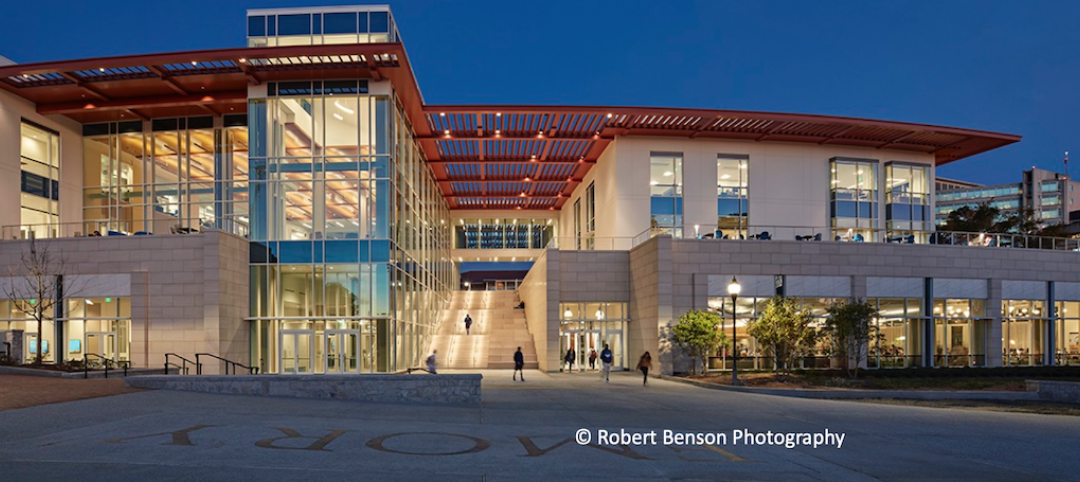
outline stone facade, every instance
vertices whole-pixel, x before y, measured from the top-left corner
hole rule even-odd
[[[472,374],[438,375],[267,375],[245,376],[204,376],[196,377],[174,376],[143,376],[126,378],[125,385],[132,388],[161,389],[237,395],[346,400],[379,403],[412,403],[480,406],[481,402],[481,385],[482,375]]]
[[[663,374],[685,370],[686,357],[666,343],[666,328],[684,312],[708,307],[710,277],[734,275],[747,278],[783,275],[796,282],[842,283],[834,296],[868,298],[868,286],[886,279],[908,279],[921,287],[928,278],[942,288],[972,282],[982,290],[989,327],[985,335],[986,366],[1002,366],[1002,328],[1000,306],[1008,291],[1032,292],[1020,298],[1044,299],[1051,281],[1057,288],[1057,301],[1073,301],[1080,289],[1080,254],[1068,251],[909,244],[773,241],[728,241],[681,239],[659,235],[626,252],[578,251],[549,250],[539,259],[522,286],[530,330],[536,340],[542,370],[558,370],[561,353],[558,349],[559,302],[590,301],[629,301],[628,346],[630,363],[646,350],[653,353]]]
[[[36,241],[40,244],[49,243],[52,252],[63,258],[66,264],[65,277],[78,280],[68,294],[77,297],[106,296],[128,296],[131,301],[131,362],[134,367],[163,366],[165,353],[174,353],[192,360],[195,353],[210,353],[246,364],[249,360],[249,329],[244,319],[248,312],[248,241],[219,231],[200,234],[177,235],[81,237]],[[2,241],[0,245],[0,269],[18,266],[20,255],[27,249],[28,241]],[[208,373],[217,373],[220,367],[210,363],[203,368]],[[113,286],[103,287],[106,282]]]

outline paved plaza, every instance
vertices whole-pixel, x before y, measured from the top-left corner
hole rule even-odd
[[[371,480],[385,481],[636,480],[924,481],[943,480],[1017,481],[1076,480],[1080,463],[1075,453],[1080,417],[970,411],[789,398],[710,390],[657,379],[642,388],[640,377],[624,373],[614,375],[610,384],[603,384],[595,374],[545,374],[530,371],[527,383],[511,383],[508,372],[485,371],[483,408],[406,406],[150,391],[4,411],[0,412],[0,480],[73,480],[88,481],[165,480],[338,481]],[[635,433],[666,430],[728,434],[726,446],[597,445],[598,430]],[[753,432],[844,433],[844,446],[797,447],[733,445],[731,436],[738,428]],[[592,434],[591,445],[579,445],[574,439],[581,428]]]

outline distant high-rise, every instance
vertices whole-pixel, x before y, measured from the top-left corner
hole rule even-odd
[[[1022,181],[1017,183],[983,185],[955,180],[937,178],[935,222],[939,227],[947,221],[949,213],[966,206],[974,207],[984,202],[999,209],[1003,215],[1015,213],[1028,208],[1043,225],[1066,224],[1070,221],[1068,213],[1080,208],[1076,203],[1075,189],[1080,183],[1071,179],[1066,175],[1032,167],[1030,170],[1023,171]]]

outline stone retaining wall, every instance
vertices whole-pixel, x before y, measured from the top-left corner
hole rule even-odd
[[[1058,402],[1076,403],[1080,403],[1080,382],[1053,381],[1039,380],[1026,380],[1028,392],[1037,392],[1039,400],[1046,400]]]
[[[481,375],[477,374],[449,375],[254,375],[218,376],[146,376],[130,377],[125,380],[125,386],[133,388],[190,391],[221,394],[319,399],[332,399],[384,403],[473,405],[478,407],[481,403]]]

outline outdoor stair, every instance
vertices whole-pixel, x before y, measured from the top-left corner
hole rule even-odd
[[[527,329],[524,310],[514,308],[520,303],[515,291],[459,291],[454,293],[450,305],[443,313],[436,327],[431,349],[437,350],[437,361],[439,369],[513,369],[513,353],[519,345],[525,357],[525,368],[539,368],[533,340]],[[473,319],[471,334],[467,336],[463,319],[469,313]]]

